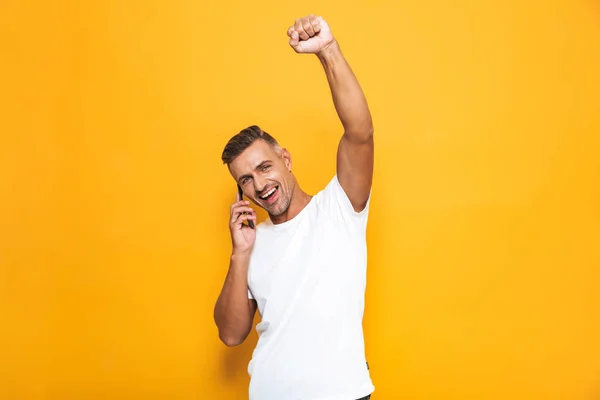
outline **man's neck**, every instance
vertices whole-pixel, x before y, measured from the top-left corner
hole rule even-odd
[[[273,224],[277,225],[288,221],[292,219],[298,215],[306,206],[312,200],[312,195],[305,193],[298,185],[295,189],[290,205],[287,211],[277,216],[269,216]]]

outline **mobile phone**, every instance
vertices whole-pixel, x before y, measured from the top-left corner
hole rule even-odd
[[[240,201],[243,199],[243,192],[241,187],[239,184],[237,185]],[[248,224],[250,228],[254,229],[255,227],[254,221],[250,220],[247,220]]]

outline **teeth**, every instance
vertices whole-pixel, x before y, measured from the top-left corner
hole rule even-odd
[[[260,197],[263,199],[265,199],[274,192],[276,188],[274,187],[270,189],[267,193]]]

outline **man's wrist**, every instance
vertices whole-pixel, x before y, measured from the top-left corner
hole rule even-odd
[[[234,250],[233,252],[232,250],[231,256],[230,258],[232,262],[249,261],[250,257],[250,250],[246,251],[238,251]]]
[[[341,50],[337,40],[334,40],[325,47],[318,52],[316,54],[320,61],[324,63],[330,62],[341,56]]]

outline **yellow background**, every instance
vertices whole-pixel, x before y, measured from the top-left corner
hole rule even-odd
[[[0,399],[247,399],[247,363],[257,337],[254,332],[243,346],[231,349],[220,344],[211,314],[226,272],[230,245],[226,218],[236,189],[219,157],[227,138],[250,124],[259,124],[292,151],[295,172],[304,188],[313,194],[327,183],[335,170],[335,149],[341,133],[321,66],[313,56],[297,55],[287,45],[286,30],[296,17],[315,12],[326,17],[368,96],[376,127],[376,164],[369,232],[369,268],[365,325],[368,357],[376,390],[373,399],[600,399],[600,153],[600,4],[596,1],[360,1],[251,2],[115,1],[92,2],[2,1],[0,12]]]

